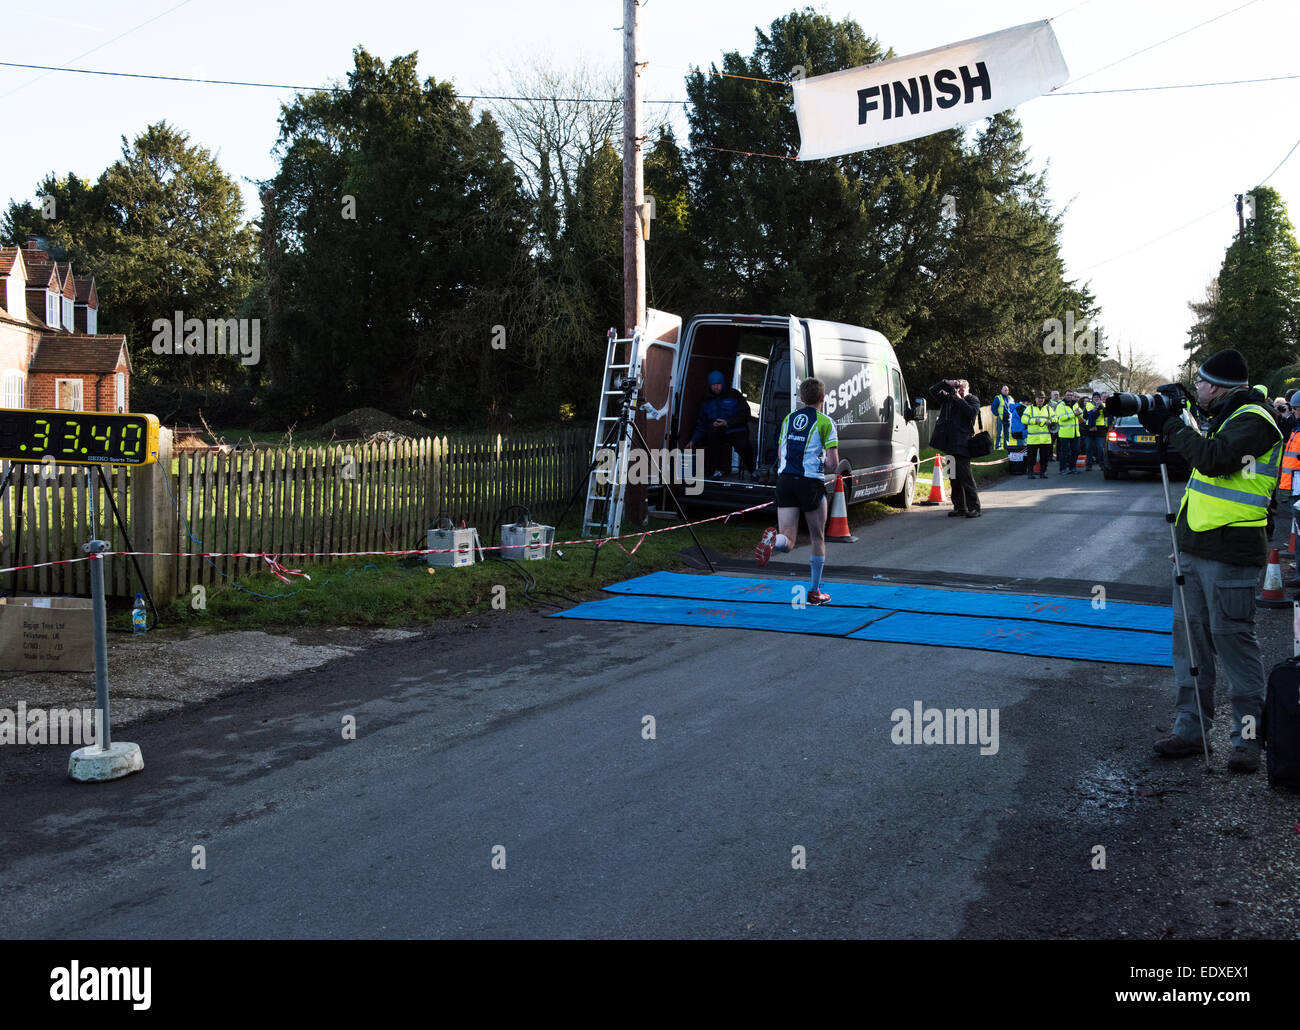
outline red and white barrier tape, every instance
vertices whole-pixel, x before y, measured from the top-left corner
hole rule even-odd
[[[283,582],[290,582],[284,575],[297,575],[310,580],[310,576],[300,570],[286,568],[279,560],[284,557],[339,558],[382,556],[409,556],[450,553],[460,550],[454,547],[438,549],[415,549],[380,551],[324,552],[174,552],[106,551],[101,556],[232,558],[261,559],[267,563],[271,572]],[[647,537],[719,521],[725,522],[734,516],[750,513],[774,506],[774,500],[688,523],[612,537],[582,538],[552,542],[552,547],[594,544],[598,547],[614,541],[628,555],[634,554]],[[92,560],[92,556],[87,556],[4,568],[0,569],[0,575],[17,571],[22,571]],[[840,478],[852,480],[860,476],[881,474],[911,467],[909,463],[854,472]],[[514,549],[521,545],[483,545],[479,551]],[[631,551],[624,548],[620,540],[638,538]],[[991,465],[1000,462],[985,462],[980,464]]]

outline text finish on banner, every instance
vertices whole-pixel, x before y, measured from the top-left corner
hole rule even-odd
[[[995,114],[1064,85],[1069,72],[1050,24],[1046,20],[1012,28],[932,50],[871,65],[793,81],[794,101],[801,139],[799,161],[828,158],[919,138]]]

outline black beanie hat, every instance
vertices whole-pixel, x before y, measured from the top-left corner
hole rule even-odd
[[[1229,387],[1239,387],[1248,385],[1248,373],[1246,360],[1237,349],[1228,349],[1215,353],[1200,366],[1199,376],[1215,385]]]

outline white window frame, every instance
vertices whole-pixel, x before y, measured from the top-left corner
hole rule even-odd
[[[6,280],[6,289],[5,304],[9,315],[16,319],[27,321],[25,284],[21,281],[17,275],[12,272]]]
[[[25,408],[25,374],[19,369],[6,369],[3,373],[3,391],[0,395],[3,400],[2,406],[8,408]]]
[[[62,310],[63,326],[70,332],[75,332],[75,305],[73,300],[63,297],[62,300]]]
[[[55,379],[55,409],[61,410],[84,411],[83,400],[83,381],[79,379]],[[72,395],[71,400],[75,401],[75,407],[65,403],[65,390]]]
[[[47,299],[45,315],[45,321],[48,326],[52,328],[58,328],[59,324],[59,295],[47,290]]]
[[[115,375],[115,410],[118,412],[125,412],[126,396],[126,374],[118,371]]]
[[[86,331],[88,335],[93,335],[97,334],[97,309],[87,305]]]

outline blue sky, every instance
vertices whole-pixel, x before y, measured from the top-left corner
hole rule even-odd
[[[1019,108],[1034,167],[1047,169],[1053,202],[1065,210],[1064,254],[1068,276],[1089,282],[1102,307],[1101,323],[1112,343],[1147,353],[1168,371],[1180,360],[1190,318],[1187,301],[1201,298],[1237,228],[1233,197],[1268,177],[1300,137],[1300,83],[1296,80],[1190,89],[1041,97]],[[270,0],[123,0],[111,4],[69,1],[6,11],[0,60],[93,69],[315,85],[344,79],[357,44],[386,59],[418,50],[422,74],[452,80],[463,94],[497,93],[513,67],[543,54],[559,65],[581,58],[616,73],[621,61],[621,0],[538,4],[485,0],[472,3],[277,3]],[[1073,77],[1060,93],[1299,75],[1300,5],[1291,0],[1055,0],[1050,4],[1013,0],[934,0],[913,4],[821,4],[816,9],[836,19],[852,16],[884,45],[904,55],[1023,23],[1050,18]],[[227,173],[241,181],[272,176],[279,106],[293,91],[151,82],[0,67],[0,201],[32,198],[37,182],[49,171],[95,177],[119,155],[122,136],[132,138],[149,123],[165,119],[214,152]],[[640,14],[646,96],[658,99],[684,98],[683,78],[693,64],[706,67],[726,50],[752,51],[755,31],[796,6],[764,0],[648,0]],[[1267,181],[1289,201],[1300,195],[1299,151]],[[1225,13],[1212,24],[1160,42]]]

